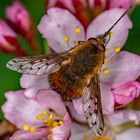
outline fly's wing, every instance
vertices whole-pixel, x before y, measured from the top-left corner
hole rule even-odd
[[[96,136],[101,136],[103,132],[104,127],[104,123],[102,111],[101,100],[100,89],[99,87],[98,76],[93,77],[90,83],[89,86],[87,86],[83,92],[82,101],[84,113],[90,127],[93,131]]]
[[[64,60],[65,60],[68,55],[69,54],[64,53],[62,54],[56,54],[58,55],[50,54],[46,55],[34,56],[23,57],[15,58],[9,61],[6,66],[10,69],[18,72],[21,73],[32,75],[40,75],[47,74],[52,70],[57,69]]]

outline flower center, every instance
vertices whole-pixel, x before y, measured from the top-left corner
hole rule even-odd
[[[47,117],[46,114],[47,116],[47,112],[46,111],[42,111],[41,114],[37,115],[36,118],[37,121],[43,121],[45,125],[48,129],[50,132],[51,132],[53,128],[57,126],[61,126],[63,123],[63,121],[61,120],[54,120],[53,116],[54,118],[54,116],[57,117],[57,115],[55,114],[50,113]],[[36,127],[35,126],[31,126],[27,124],[26,124],[22,126],[22,130],[31,132],[35,132],[36,131]]]

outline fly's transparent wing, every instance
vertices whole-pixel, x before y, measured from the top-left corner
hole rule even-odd
[[[63,53],[63,54],[54,55],[54,54],[43,55],[37,56],[33,56],[23,57],[15,58],[9,61],[6,66],[10,69],[18,72],[21,73],[33,75],[40,75],[47,74],[52,70],[57,69],[64,60],[65,60],[67,56],[68,55]]]
[[[93,131],[96,136],[101,136],[103,132],[104,127],[104,123],[102,111],[101,100],[99,84],[98,80],[98,76],[95,76],[91,81],[89,85],[90,86],[87,86],[83,92],[82,101],[84,113],[90,127]]]

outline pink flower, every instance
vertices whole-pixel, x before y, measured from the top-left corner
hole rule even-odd
[[[140,95],[140,83],[138,82],[131,82],[127,83],[123,85],[122,85],[119,87],[113,89],[112,92],[114,96],[115,102],[120,105],[125,105],[129,103],[134,99]]]
[[[0,20],[0,50],[2,50],[4,52],[13,54],[17,56],[21,56],[25,55],[25,52],[22,50],[20,44],[19,46],[19,42],[18,42],[16,33],[7,25],[4,21]]]
[[[6,15],[9,21],[11,26],[19,33],[24,36],[27,41],[33,49],[38,50],[39,50],[39,47],[35,39],[35,30],[33,24],[33,20],[32,22],[31,16],[27,10],[21,2],[17,0],[14,0],[13,4],[9,6],[6,7]]]
[[[102,12],[102,11],[107,10],[113,8],[127,8],[133,4],[134,0],[103,0],[47,0],[47,9],[53,7],[58,7],[67,9],[73,13],[80,21],[84,26],[85,27],[87,27],[89,23],[93,20],[93,18]]]
[[[23,93],[27,91],[22,90],[21,91],[11,92],[6,93],[6,96],[7,100],[3,106],[2,109],[4,113],[6,119],[7,119],[12,123],[17,126],[19,130],[9,139],[12,140],[18,140],[41,139],[45,139],[52,138],[53,140],[62,139],[60,140],[65,140],[69,137],[70,131],[71,122],[70,118],[62,101],[58,94],[51,90],[40,90],[35,98],[27,98]]]
[[[127,110],[121,110],[123,111],[115,112],[113,115],[107,116],[107,121],[105,121],[105,127],[106,125],[105,134],[104,133],[102,137],[100,137],[101,140],[114,140],[112,139],[118,140],[122,139],[123,140],[133,140],[131,139],[139,140],[140,134],[140,128],[138,127],[140,124],[140,113],[139,111]],[[71,135],[70,140],[76,140],[83,139],[87,140],[91,139],[98,140],[99,138],[95,137],[91,131],[90,132],[88,128],[84,123],[84,125],[76,123],[73,123],[72,131]],[[136,124],[134,123],[137,122]]]
[[[91,23],[88,27],[85,34],[84,29],[82,25],[69,11],[58,8],[52,8],[48,10],[47,14],[42,18],[40,23],[38,27],[39,30],[42,34],[44,38],[48,41],[48,45],[56,52],[61,52],[66,51],[70,49],[76,45],[79,40],[83,41],[91,37],[95,37],[98,35],[102,34],[109,29],[114,22],[121,16],[124,11],[123,9],[112,9],[104,12],[97,17]],[[133,26],[127,15],[112,29],[113,35],[110,41],[106,47],[107,50],[106,55],[106,60],[105,58],[106,63],[102,66],[100,79],[101,85],[100,84],[101,91],[103,111],[106,115],[107,114],[113,113],[114,109],[114,105],[115,103],[113,94],[111,90],[113,88],[115,88],[134,80],[139,76],[140,66],[140,57],[134,54],[124,51],[118,53],[125,43],[127,39],[128,34],[128,30]],[[82,113],[82,106],[81,101],[73,100],[74,106],[77,112]],[[131,60],[131,65],[130,63]]]

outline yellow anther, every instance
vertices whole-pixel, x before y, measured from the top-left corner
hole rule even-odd
[[[110,32],[108,33],[109,37],[112,37],[114,35],[112,34],[114,33]]]
[[[107,55],[106,57],[105,55],[104,62],[105,63],[109,62],[108,61]]]
[[[37,120],[42,120],[43,116],[42,118],[42,115],[39,115],[37,116],[36,117]]]
[[[68,36],[64,36],[64,41],[67,42],[69,41],[69,37]]]
[[[52,127],[54,127],[58,126],[58,122],[57,121],[53,121],[52,123]]]
[[[40,114],[45,115],[48,113],[46,111],[41,111],[43,112]]]
[[[52,121],[53,115],[54,114],[50,114],[48,118],[44,120],[44,123],[47,123],[48,126],[53,120]]]
[[[115,47],[114,50],[116,53],[120,52],[121,48],[119,47]]]
[[[63,121],[59,121],[59,125],[62,125],[64,122]]]
[[[105,52],[108,52],[109,49],[107,48],[105,48]]]
[[[80,34],[80,30],[81,32],[80,27],[76,27],[75,30],[76,33],[79,34]]]
[[[103,70],[103,74],[108,74],[109,73],[109,69],[108,68],[104,68]]]
[[[48,118],[49,119],[51,120],[53,118],[53,114],[50,114]]]
[[[31,127],[29,130],[29,132],[35,132],[36,131],[36,127]]]
[[[73,40],[73,44],[76,44],[78,42],[75,40]]]
[[[26,130],[25,131],[30,129],[30,126],[28,125],[23,125],[22,128],[22,130]]]
[[[107,63],[108,61],[108,59],[106,58],[104,58],[104,63]]]

